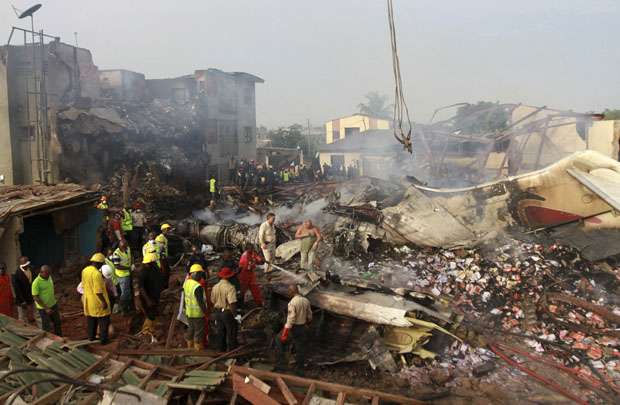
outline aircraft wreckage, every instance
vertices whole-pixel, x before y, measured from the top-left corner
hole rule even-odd
[[[580,250],[583,257],[589,260],[598,260],[620,253],[620,163],[595,151],[586,150],[575,153],[543,169],[471,187],[455,189],[437,189],[409,183],[404,190],[401,186],[382,181],[378,182],[368,179],[356,182],[357,190],[346,197],[338,196],[331,198],[326,210],[341,217],[334,223],[335,232],[344,231],[354,235],[366,249],[370,239],[396,245],[414,244],[418,246],[449,249],[474,247],[497,237],[504,233],[521,234],[536,233],[570,245]],[[257,227],[238,224],[211,224],[203,227],[196,227],[188,232],[199,237],[203,242],[216,246],[243,246],[246,242],[255,243]],[[298,254],[298,241],[283,241],[276,254],[285,261]]]
[[[402,200],[397,204],[380,209],[381,203],[370,203],[355,197],[346,205],[337,204],[332,207],[336,213],[345,213],[350,217],[336,225],[345,228],[354,229],[361,239],[371,238],[398,245],[413,244],[420,246],[448,248],[473,247],[498,236],[503,232],[522,233],[547,232],[551,238],[576,247],[588,260],[598,260],[620,253],[620,237],[620,163],[597,152],[588,150],[575,153],[543,169],[472,187],[456,189],[436,189],[414,184],[409,185]],[[351,219],[357,222],[356,227],[351,227]]]

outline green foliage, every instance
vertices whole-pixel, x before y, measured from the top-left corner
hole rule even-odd
[[[302,149],[306,157],[314,156],[315,153],[318,149],[318,143],[316,137],[308,137],[306,130],[301,124],[294,124],[288,127],[281,127],[275,130],[270,130],[268,133],[267,138],[271,140],[271,145],[275,147],[298,148],[298,147]]]
[[[500,131],[507,127],[511,115],[497,103],[482,101],[477,102],[479,103],[473,104],[465,105],[458,108],[455,118],[455,127],[462,130],[462,132],[470,134],[479,134]]]
[[[604,112],[604,119],[607,120],[620,120],[620,109],[613,109],[615,110],[606,109]]]
[[[358,104],[358,109],[359,113],[374,117],[388,119],[392,116],[393,111],[393,105],[388,103],[389,99],[388,95],[383,95],[375,91],[372,91],[365,95],[366,101],[367,102]]]

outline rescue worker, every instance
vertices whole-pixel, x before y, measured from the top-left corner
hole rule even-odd
[[[157,236],[155,240],[159,246],[159,263],[163,276],[162,283],[163,281],[163,289],[167,288],[169,279],[170,272],[168,260],[168,256],[169,252],[168,247],[168,240],[166,236],[172,228],[172,226],[166,223],[165,223],[160,226],[161,233]]]
[[[274,224],[275,222],[275,214],[270,212],[266,217],[266,221],[260,225],[258,233],[258,242],[266,262],[265,273],[270,273],[272,270],[272,261],[275,260],[276,240],[276,232]]]
[[[120,241],[124,239],[124,237],[121,226],[121,214],[119,211],[115,211],[107,223],[107,236],[109,245],[104,247],[115,249],[118,245]]]
[[[113,261],[115,265],[115,273],[119,288],[120,288],[120,297],[119,301],[122,314],[127,315],[131,310],[132,297],[131,290],[131,282],[132,254],[127,242],[123,239],[120,243],[118,248],[113,252]]]
[[[239,303],[241,298],[241,287],[238,276],[239,272],[238,263],[233,256],[233,252],[229,249],[225,249],[222,253],[220,262],[218,268],[228,268],[232,270],[235,275],[228,280],[235,288],[237,295],[237,302]],[[240,309],[238,304],[237,309]]]
[[[218,274],[220,281],[212,288],[210,299],[213,304],[214,309],[211,315],[211,319],[215,327],[214,329],[215,333],[214,346],[216,351],[225,352],[233,350],[237,347],[237,323],[234,317],[236,310],[236,304],[237,300],[235,287],[228,280],[235,275],[231,268],[223,267]]]
[[[240,304],[244,306],[245,296],[247,291],[250,290],[253,298],[256,305],[263,306],[264,304],[260,287],[257,282],[255,270],[257,265],[263,262],[262,257],[257,253],[256,253],[252,244],[247,244],[244,252],[241,256],[239,262],[239,267],[240,271],[238,277],[240,283],[241,297]]]
[[[300,250],[301,256],[300,263],[300,267],[305,270],[311,270],[314,263],[315,254],[321,240],[322,240],[322,236],[318,227],[314,226],[311,220],[307,219],[296,229],[295,238],[301,241]]]
[[[110,322],[111,307],[103,276],[99,269],[105,264],[105,256],[101,253],[95,253],[90,259],[89,265],[82,270],[81,277],[83,292],[83,307],[87,322],[88,339],[92,341],[96,340],[97,329],[99,331],[101,344],[108,344],[108,330]]]
[[[289,182],[290,178],[290,174],[288,170],[289,169],[284,169],[283,173],[282,174],[282,179],[285,184]]]
[[[216,200],[217,186],[217,182],[214,175],[212,175],[210,176],[209,185],[210,199],[212,200]]]
[[[131,213],[133,230],[132,231],[130,240],[131,244],[130,248],[135,252],[139,250],[143,243],[145,226],[146,224],[146,216],[143,210],[143,204],[140,202],[135,202],[132,207]]]
[[[33,272],[30,261],[26,256],[19,257],[19,266],[12,277],[13,290],[15,294],[15,303],[17,306],[18,319],[26,323],[33,321],[35,317],[33,312],[34,302],[32,295],[31,288],[32,282],[36,276]]]
[[[298,287],[294,284],[289,286],[288,290],[288,294],[291,299],[288,305],[286,324],[280,334],[276,339],[277,357],[277,369],[284,369],[286,366],[285,361],[285,353],[287,348],[287,344],[292,344],[295,350],[295,373],[302,376],[305,359],[305,354],[309,325],[312,319],[312,314],[310,301],[299,293]]]
[[[131,234],[133,230],[133,219],[128,207],[123,207],[120,214],[121,216],[121,230],[123,234],[123,238],[126,240],[130,240]]]
[[[149,253],[155,253],[157,256],[157,262],[159,266],[160,245],[156,241],[156,233],[152,231],[148,233],[148,238],[147,242],[143,245],[142,250],[142,255],[143,257],[147,255]]]
[[[184,299],[184,311],[188,321],[188,325],[186,333],[186,339],[187,347],[191,349],[200,350],[204,350],[205,324],[205,315],[207,311],[205,292],[200,282],[205,276],[205,272],[203,268],[200,264],[193,264],[190,268],[190,272],[189,276],[185,281],[183,285]]]
[[[96,208],[103,211],[107,211],[109,208],[109,206],[107,202],[107,197],[104,195],[100,197],[100,201],[99,202],[96,206]]]
[[[152,252],[148,252],[143,258],[142,263],[138,272],[134,288],[134,293],[136,306],[141,310],[145,317],[142,329],[142,333],[148,333],[153,334],[155,331],[155,326],[156,318],[159,312],[159,306],[160,296],[162,289],[162,275],[157,265],[158,257],[156,253]]]
[[[107,267],[110,269],[108,273],[110,277],[104,277],[106,284],[112,286],[108,290],[108,298],[109,296],[112,312],[113,313],[118,313],[120,307],[117,298],[118,294],[117,290],[119,282],[116,276],[116,266],[120,264],[120,258],[113,254],[115,250],[110,248],[106,252],[105,265],[99,270],[103,273],[103,268]],[[113,294],[109,293],[113,291]]]
[[[53,333],[58,336],[62,336],[61,319],[57,302],[55,295],[54,284],[53,280],[50,274],[50,267],[47,265],[43,265],[40,270],[39,274],[32,283],[32,295],[37,309],[42,321],[42,329],[49,332]]]

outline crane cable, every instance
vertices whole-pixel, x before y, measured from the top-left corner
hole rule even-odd
[[[394,21],[393,0],[387,0],[388,18],[391,46],[393,71],[395,83],[394,104],[394,136],[403,146],[409,153],[412,153],[412,146],[411,135],[412,127],[408,108],[405,99],[402,83],[402,79],[400,69],[400,62],[398,54],[396,39],[396,30]],[[406,116],[408,127],[403,128],[403,120]]]

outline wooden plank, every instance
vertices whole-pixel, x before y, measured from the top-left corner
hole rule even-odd
[[[253,385],[264,393],[268,395],[271,390],[271,386],[270,386],[262,381],[258,378],[253,375],[248,375],[248,377],[247,377],[252,385]]]
[[[295,405],[299,402],[297,400],[288,387],[285,382],[281,377],[277,377],[276,382],[279,388],[289,405]]]
[[[158,370],[158,367],[153,367],[149,372],[140,382],[137,388],[144,389],[150,380],[156,374]]]
[[[196,405],[203,405],[206,395],[206,391],[202,391],[198,398],[196,402]]]
[[[236,391],[234,391],[229,403],[229,405],[236,405],[238,394],[238,392]]]
[[[426,402],[410,398],[399,395],[382,392],[374,390],[337,384],[290,375],[255,369],[239,366],[232,366],[230,371],[242,375],[253,375],[266,380],[275,380],[276,377],[281,377],[289,386],[293,385],[307,387],[314,383],[317,389],[324,390],[336,394],[343,392],[352,397],[360,397],[369,399],[376,396],[383,400],[404,404],[411,404],[416,405],[423,404]]]
[[[272,398],[258,389],[254,385],[245,383],[245,379],[240,375],[234,372],[232,376],[233,382],[233,389],[242,397],[248,401],[253,404],[270,405],[280,405],[277,401]]]
[[[165,349],[169,349],[170,347],[173,335],[176,328],[176,323],[177,319],[176,314],[178,314],[180,309],[181,302],[180,300],[176,307],[176,311],[172,313],[172,314],[168,330],[168,332],[165,344]]]
[[[379,401],[379,397],[376,396],[372,398],[372,402],[371,405],[379,405],[380,399]]]
[[[346,394],[343,392],[339,392],[336,401],[336,405],[344,405],[346,397]]]
[[[32,402],[33,405],[37,405],[50,404],[56,403],[62,396],[70,387],[67,383],[49,392],[43,396]],[[94,363],[90,366],[79,373],[75,374],[73,377],[77,379],[84,379],[92,373],[111,357],[111,353],[107,353],[102,356]]]
[[[309,386],[304,399],[302,405],[309,405],[310,402],[316,390],[316,385],[315,383],[311,383],[310,386]]]

